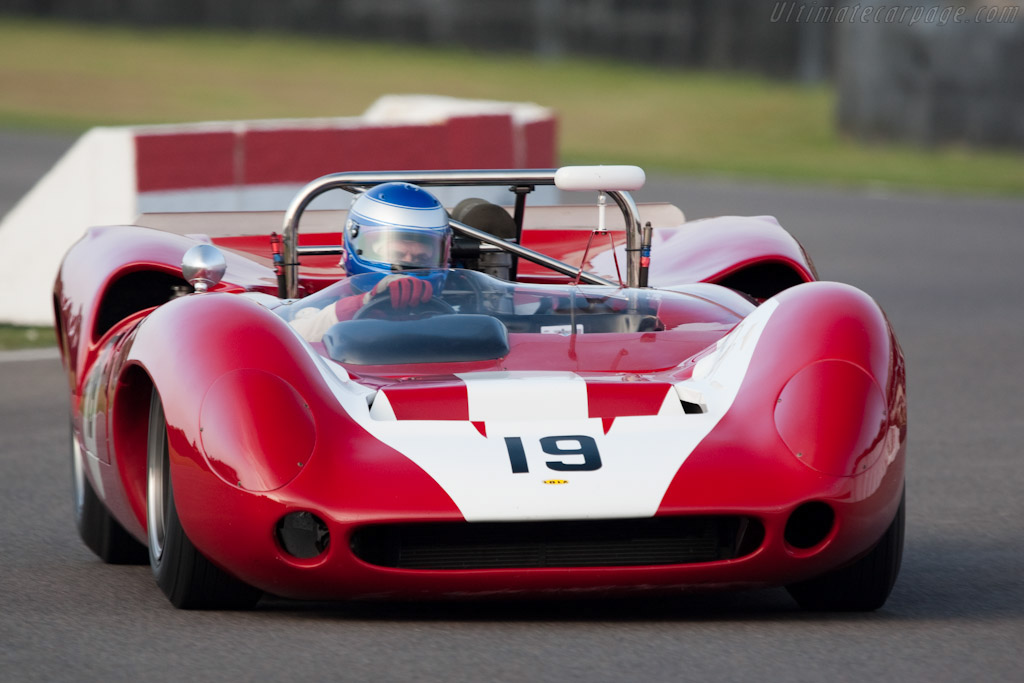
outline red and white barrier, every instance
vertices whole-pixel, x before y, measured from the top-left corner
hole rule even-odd
[[[0,272],[0,323],[52,325],[51,288],[64,252],[92,225],[133,223],[148,198],[173,194],[179,211],[207,207],[189,206],[190,198],[229,190],[237,197],[256,187],[299,186],[329,172],[354,171],[489,168],[547,168],[555,166],[557,123],[552,111],[534,104],[465,100],[438,96],[383,96],[362,117],[218,122],[159,126],[95,128],[86,133],[0,222],[0,252],[7,255],[7,264]],[[254,208],[236,200],[231,209]]]

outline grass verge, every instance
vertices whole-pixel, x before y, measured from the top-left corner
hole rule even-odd
[[[943,192],[1024,194],[1024,155],[957,148],[923,150],[904,146],[868,145],[843,138],[834,127],[835,91],[829,86],[808,87],[743,75],[663,69],[607,61],[571,59],[548,61],[527,57],[264,34],[186,30],[146,30],[4,18],[0,22],[0,125],[48,130],[83,130],[91,126],[232,119],[358,115],[383,93],[418,93],[535,102],[554,108],[560,116],[560,151],[563,162],[637,163],[652,171],[709,174],[780,181],[920,189]]]
[[[55,330],[51,327],[28,327],[0,324],[0,351],[30,348],[38,348],[56,346]]]

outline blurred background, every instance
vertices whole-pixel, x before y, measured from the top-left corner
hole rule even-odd
[[[78,539],[68,511],[66,378],[58,361],[52,329],[0,327],[0,674],[1,680],[334,680],[341,671],[354,680],[681,681],[1019,681],[1024,633],[1024,474],[1019,445],[1024,439],[1020,378],[1024,376],[1024,313],[1018,292],[1024,249],[1024,12],[1017,1],[810,0],[0,0],[0,219],[89,128],[203,121],[359,116],[385,93],[416,93],[539,104],[557,114],[558,163],[639,163],[649,174],[639,201],[673,201],[691,217],[774,214],[811,253],[822,276],[862,288],[885,308],[907,356],[911,436],[906,547],[899,583],[885,608],[876,614],[811,616],[796,611],[783,590],[649,602],[481,606],[275,605],[251,614],[174,612],[154,587],[149,567],[101,567]],[[38,271],[44,254],[59,257],[49,220],[20,251],[0,241],[0,304],[50,291],[9,276],[26,261]],[[44,204],[73,209],[71,194],[89,194],[90,177],[76,168],[75,180],[43,195]],[[30,343],[52,348],[6,352],[3,348]],[[185,173],[204,165],[186,153]]]
[[[835,0],[241,0],[0,0],[0,217],[90,127],[210,121],[359,116],[384,94],[409,93],[539,104],[557,117],[557,163],[625,163],[642,165],[651,174],[705,180],[931,194],[1024,197],[1024,15],[1019,1],[931,0],[923,3]],[[50,342],[49,331],[0,328],[0,346]]]
[[[379,95],[396,92],[534,102],[557,110],[562,162],[636,162],[654,170],[799,181],[1020,195],[1024,190],[1024,25],[1019,2],[969,0],[914,3],[830,0],[291,0],[0,0],[0,127],[76,131],[95,125],[361,114]]]

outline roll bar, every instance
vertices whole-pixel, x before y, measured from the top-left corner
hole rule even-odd
[[[282,268],[279,277],[279,293],[285,298],[298,298],[298,228],[300,216],[314,199],[329,190],[343,189],[351,193],[386,182],[402,181],[425,187],[438,186],[494,186],[509,185],[513,190],[540,185],[556,185],[556,175],[560,169],[534,169],[530,170],[463,170],[344,172],[325,175],[308,183],[291,202],[284,215],[282,247]],[[642,234],[636,204],[627,191],[611,188],[586,188],[601,190],[613,199],[619,207],[624,217],[627,239],[627,286],[634,287],[640,286],[640,258]],[[515,243],[507,241],[457,221],[450,220],[453,231],[496,247],[574,278],[580,269]],[[590,273],[582,272],[579,280],[592,284],[615,286],[619,284]]]

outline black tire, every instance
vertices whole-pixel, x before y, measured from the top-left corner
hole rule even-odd
[[[788,592],[803,609],[819,611],[872,611],[884,606],[899,573],[902,557],[905,522],[905,490],[896,515],[881,539],[869,553],[852,564],[819,577],[787,586]]]
[[[127,565],[132,564],[137,565],[146,564],[148,555],[146,547],[136,539],[114,518],[96,493],[84,471],[84,459],[86,455],[82,453],[77,439],[72,428],[71,435],[72,501],[74,518],[80,536],[85,545],[105,563]]]
[[[197,550],[183,530],[176,509],[170,473],[166,423],[159,395],[154,389],[151,402],[147,459],[147,522],[149,541],[149,561],[158,585],[174,606],[183,609],[248,609],[254,606],[261,596],[261,592],[231,576],[213,564]]]

